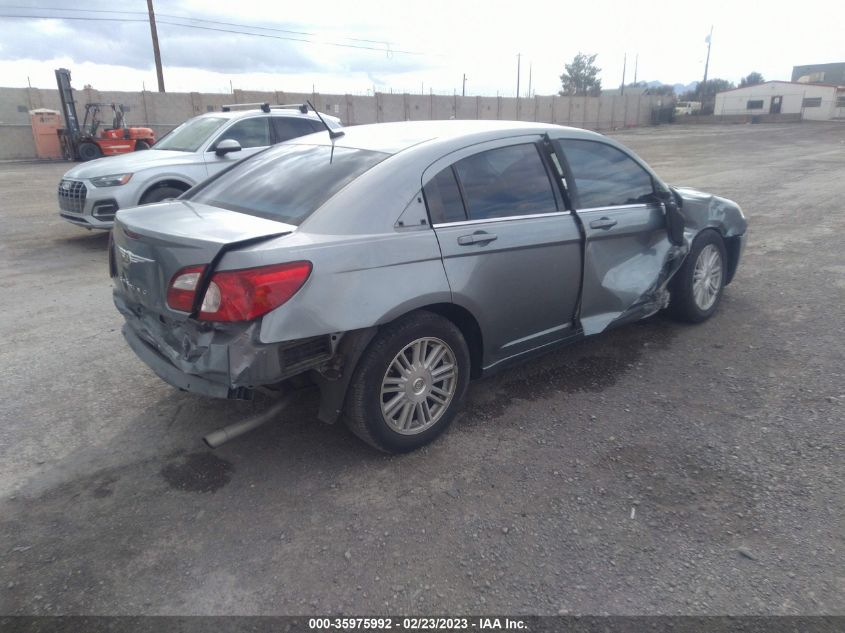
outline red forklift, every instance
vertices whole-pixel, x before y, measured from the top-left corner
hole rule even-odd
[[[68,160],[87,161],[101,157],[148,149],[155,143],[155,137],[152,129],[144,127],[129,127],[126,122],[124,105],[112,103],[85,103],[85,114],[82,123],[79,122],[71,84],[71,77],[69,69],[56,69],[55,73],[66,126],[58,131],[63,155]]]

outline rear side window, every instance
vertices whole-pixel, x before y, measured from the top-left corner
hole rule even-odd
[[[574,177],[579,203],[579,208],[584,209],[625,205],[650,202],[653,198],[653,184],[650,175],[631,158],[621,151],[609,145],[594,141],[572,140],[560,140],[559,143],[566,157]]]
[[[297,225],[350,182],[389,156],[385,153],[339,147],[332,148],[327,146],[287,144],[275,146],[243,161],[197,189],[196,193],[186,195],[188,199],[222,208]]]
[[[316,132],[315,128],[308,119],[284,116],[274,116],[271,119],[275,134],[275,142],[281,142]]]
[[[432,224],[462,221],[467,220],[459,188],[451,165],[439,173],[424,187],[425,199],[428,207]]]
[[[269,124],[268,116],[248,118],[237,122],[227,130],[223,132],[217,142],[230,139],[237,141],[243,148],[261,147],[270,145]]]
[[[454,166],[463,194],[470,220],[486,219],[557,212],[557,207],[551,183],[536,145],[530,143],[504,147],[482,152],[458,161]]]

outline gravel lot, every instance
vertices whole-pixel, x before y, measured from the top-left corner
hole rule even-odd
[[[380,613],[845,614],[845,429],[845,259],[843,255],[845,180],[845,123],[787,125],[662,127],[616,133],[670,182],[708,190],[739,201],[749,219],[751,236],[744,261],[716,316],[701,326],[682,326],[660,316],[575,345],[472,386],[468,402],[453,428],[429,448],[400,458],[378,454],[344,429],[315,421],[315,398],[307,396],[277,424],[269,424],[212,452],[203,446],[201,436],[266,404],[212,401],[176,391],[156,378],[124,345],[107,275],[106,234],[85,232],[58,219],[53,191],[67,164],[0,163],[0,292],[0,379],[0,614],[275,614]]]

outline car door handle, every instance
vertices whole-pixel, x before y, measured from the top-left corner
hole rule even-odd
[[[458,244],[463,246],[476,244],[481,245],[485,245],[497,239],[497,236],[483,231],[478,231],[472,234],[459,236],[457,239]]]
[[[617,220],[606,217],[601,218],[590,222],[590,227],[597,229],[609,229],[617,224]]]

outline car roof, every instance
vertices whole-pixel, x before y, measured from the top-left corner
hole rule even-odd
[[[526,134],[540,134],[547,133],[558,137],[560,132],[566,132],[566,136],[581,138],[605,138],[601,134],[582,129],[543,123],[491,120],[435,120],[433,121],[412,121],[370,124],[345,127],[343,136],[334,141],[338,147],[376,151],[389,154],[395,154],[416,146],[434,141],[447,144],[452,141],[459,145],[464,145]],[[329,145],[331,141],[327,135],[323,137],[308,138],[310,143]]]

